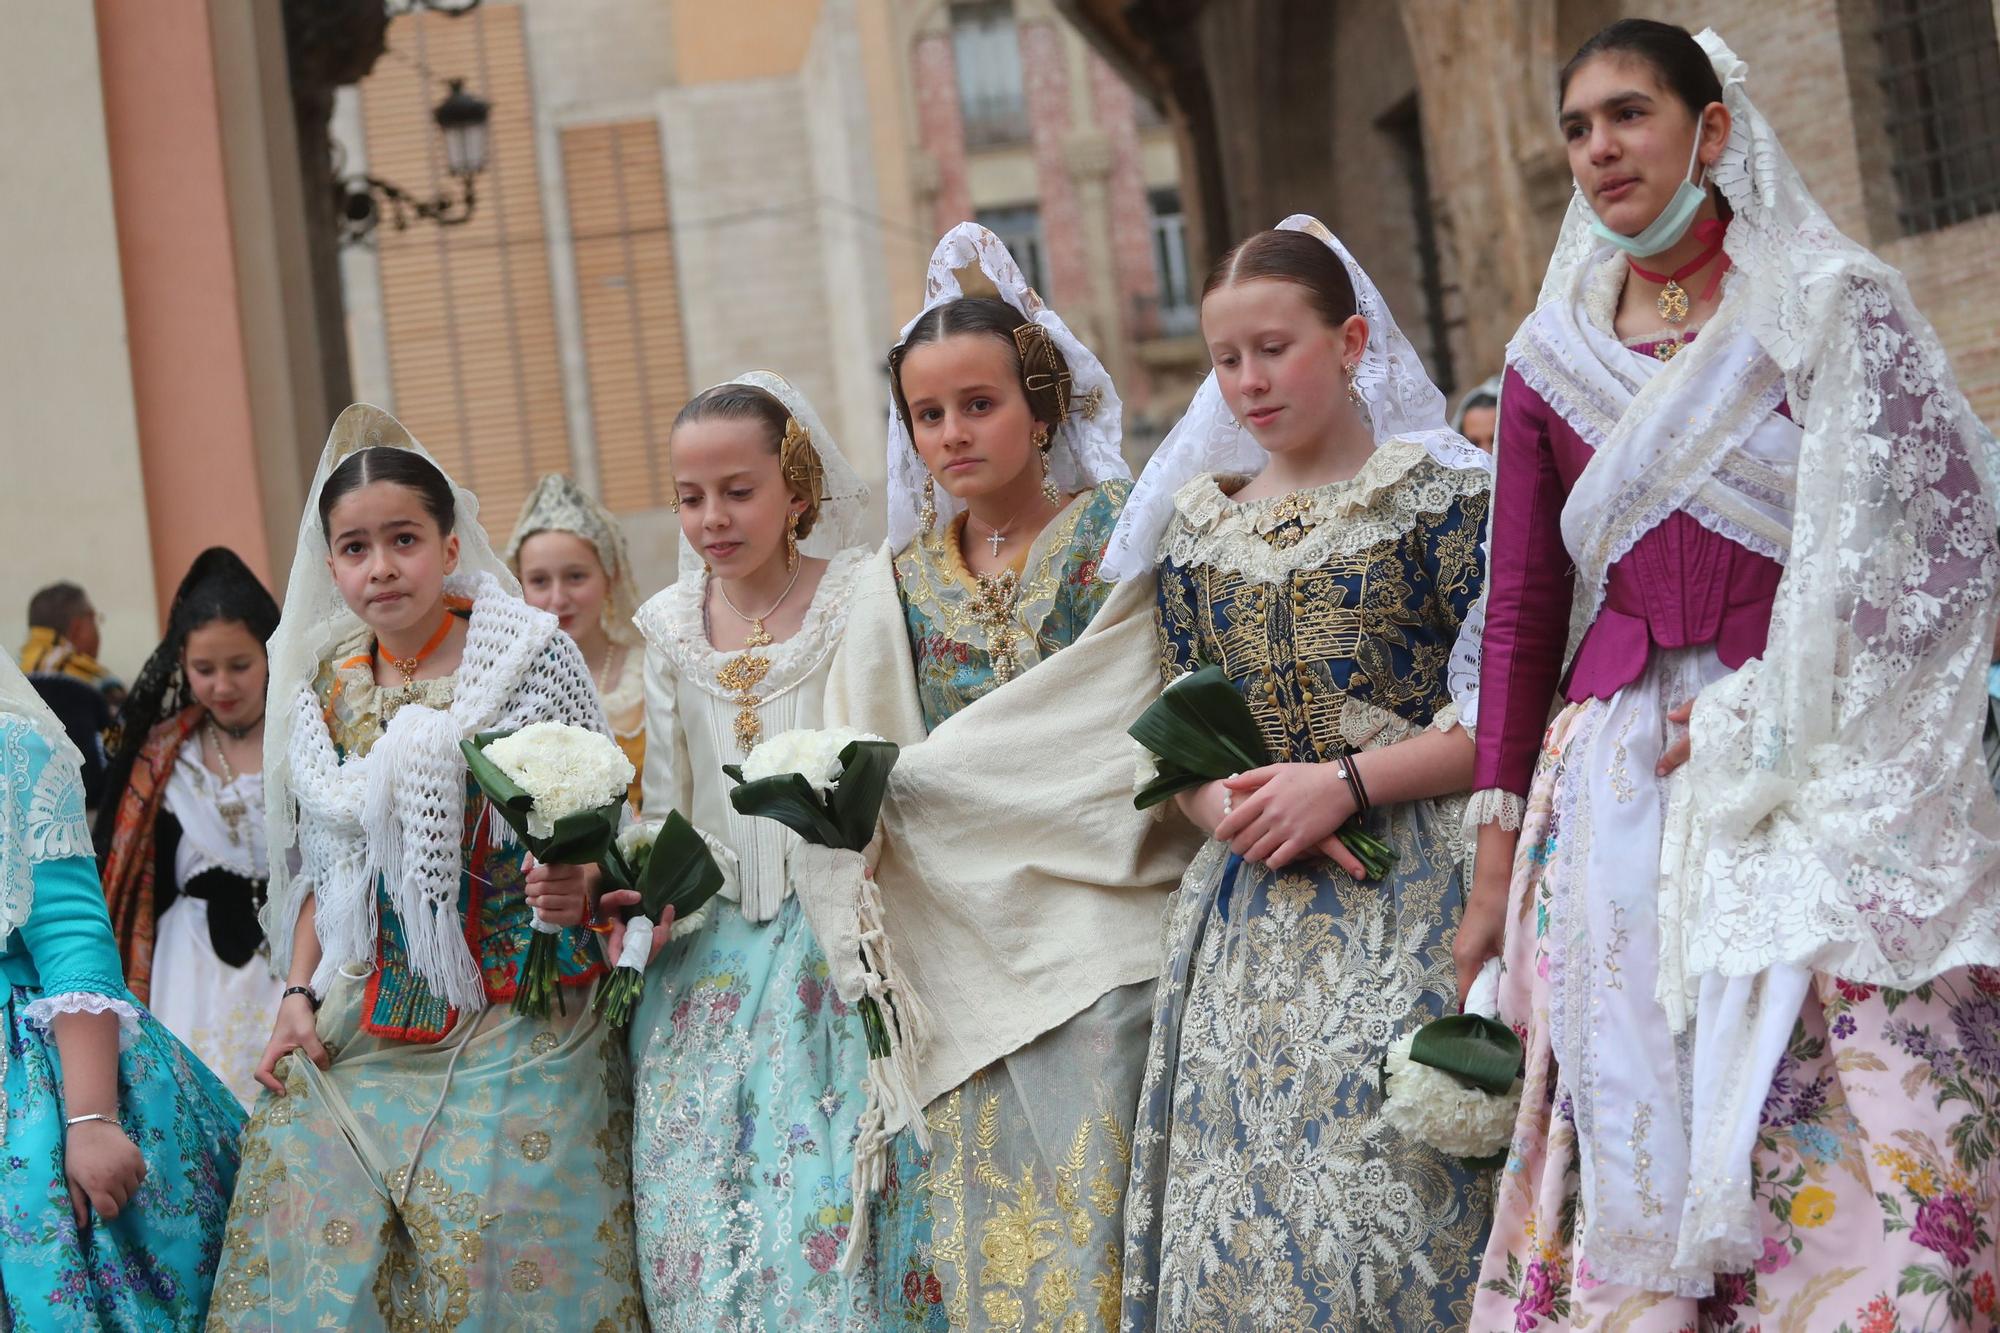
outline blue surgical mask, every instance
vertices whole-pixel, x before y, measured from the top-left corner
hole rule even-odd
[[[1637,235],[1626,236],[1610,228],[1599,217],[1591,216],[1590,227],[1596,236],[1634,258],[1647,258],[1666,250],[1678,243],[1688,231],[1707,195],[1704,185],[1706,170],[1704,166],[1692,181],[1685,177],[1660,214]],[[1687,171],[1694,172],[1702,138],[1699,123]]]

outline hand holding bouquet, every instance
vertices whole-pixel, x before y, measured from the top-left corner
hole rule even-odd
[[[1269,766],[1273,761],[1247,704],[1221,668],[1210,664],[1183,676],[1166,688],[1127,731],[1154,760],[1153,769],[1135,796],[1134,805],[1143,811],[1161,803],[1182,791]],[[1395,850],[1352,821],[1335,835],[1360,862],[1370,878],[1380,879],[1394,866]]]
[[[609,888],[636,890],[640,896],[638,912],[627,921],[623,944],[610,978],[598,993],[596,1008],[609,1024],[621,1026],[629,1022],[633,1007],[642,995],[653,936],[657,927],[688,919],[723,886],[723,874],[703,837],[676,811],[663,820],[632,824],[615,837],[602,862]]]
[[[1512,1135],[1521,1095],[1522,1042],[1496,1016],[1500,961],[1489,959],[1468,995],[1466,1012],[1433,1020],[1391,1045],[1386,1053],[1383,1119],[1407,1137],[1479,1166],[1500,1166]]]
[[[586,727],[545,720],[508,732],[486,732],[461,742],[470,773],[515,836],[541,862],[552,865],[587,865],[601,862],[612,843],[633,774],[633,766],[611,738]],[[553,1003],[561,1005],[557,945],[561,927],[546,923],[535,911],[530,948],[519,969],[513,1010],[528,1016],[547,1017]]]

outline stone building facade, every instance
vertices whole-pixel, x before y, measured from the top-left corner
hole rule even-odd
[[[1987,421],[2000,418],[2000,270],[2000,80],[1994,0],[1785,0],[1659,0],[1647,6],[1612,0],[1060,0],[1094,45],[1164,105],[1184,154],[1194,249],[1199,257],[1291,211],[1318,211],[1368,266],[1441,381],[1461,389],[1497,367],[1507,338],[1532,305],[1571,185],[1554,118],[1557,72],[1569,53],[1606,22],[1631,13],[1718,30],[1750,66],[1750,90],[1835,224],[1903,270],[1919,306],[1939,329],[1967,395]]]

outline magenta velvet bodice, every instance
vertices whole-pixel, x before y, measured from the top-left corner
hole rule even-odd
[[[1497,788],[1525,796],[1557,690],[1570,702],[1609,697],[1643,675],[1653,650],[1710,645],[1731,669],[1763,653],[1782,565],[1706,528],[1684,511],[1647,531],[1609,571],[1602,609],[1585,633],[1566,677],[1562,668],[1575,592],[1573,564],[1559,525],[1565,499],[1594,453],[1591,446],[1511,368],[1504,381],[1496,443],[1499,465],[1492,512],[1474,790]]]

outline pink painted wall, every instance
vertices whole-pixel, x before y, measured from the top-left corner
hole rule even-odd
[[[206,0],[95,0],[115,217],[156,590],[162,617],[193,556],[208,545],[230,545],[268,584],[272,582],[245,362],[210,28]]]

